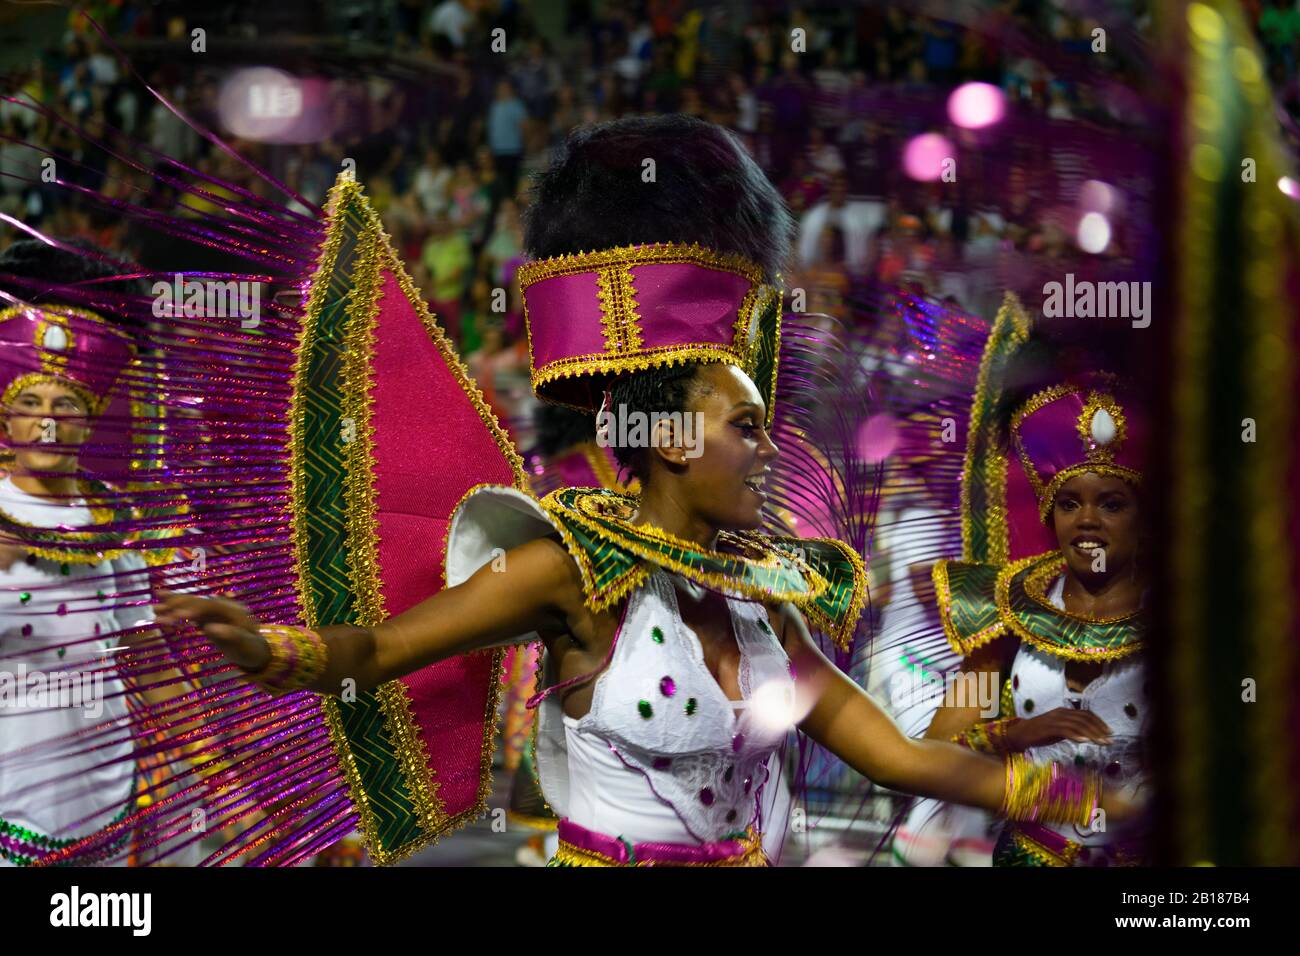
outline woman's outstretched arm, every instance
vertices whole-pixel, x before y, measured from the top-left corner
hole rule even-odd
[[[319,630],[329,652],[326,670],[306,689],[337,695],[348,685],[361,692],[440,660],[507,642],[513,638],[536,630],[543,636],[566,629],[566,613],[582,600],[580,592],[575,594],[576,569],[564,547],[554,539],[540,538],[516,547],[483,567],[462,584],[445,589],[399,615],[375,627],[333,626]],[[268,665],[270,654],[267,640],[256,631],[260,623],[243,604],[225,598],[207,598],[162,591],[155,612],[160,625],[189,619],[234,663],[254,676]]]
[[[807,713],[799,723],[800,729],[875,783],[890,789],[981,808],[996,813],[1002,810],[1006,776],[1006,764],[945,741],[908,738],[866,692],[825,658],[814,642],[800,612],[792,605],[784,604],[780,616],[782,640],[798,676],[797,713]],[[1103,794],[1102,807],[1118,821],[1132,812],[1128,804]]]

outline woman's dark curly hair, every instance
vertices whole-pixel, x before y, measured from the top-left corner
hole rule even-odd
[[[690,362],[676,365],[659,367],[620,377],[611,385],[611,408],[617,413],[640,412],[648,417],[653,413],[685,413],[693,400],[709,393],[711,389],[697,375],[701,363]],[[649,479],[650,450],[643,446],[628,447],[617,445],[617,433],[611,428],[609,439],[621,474],[625,468],[645,486]]]
[[[596,429],[594,417],[584,412],[564,406],[541,402],[537,407],[534,414],[537,450],[543,455],[552,456],[575,445],[595,439]]]
[[[65,239],[60,242],[65,248],[34,239],[25,239],[14,242],[0,253],[0,287],[33,304],[62,305],[86,308],[97,312],[135,336],[143,332],[143,323],[123,307],[145,295],[145,282],[135,279],[115,279],[121,273],[118,267],[103,259],[104,251],[82,239]]]
[[[759,265],[769,282],[788,266],[796,227],[783,199],[734,134],[719,126],[682,113],[651,117],[633,116],[572,130],[554,163],[532,184],[531,201],[524,215],[524,248],[533,259],[541,259],[620,246],[664,242],[696,243],[716,251],[740,255]],[[684,412],[695,396],[698,363],[686,363],[622,375],[611,386],[612,409],[625,406],[627,412]],[[650,471],[647,448],[615,448],[615,458],[645,485]],[[643,162],[655,159],[655,181],[642,181]]]

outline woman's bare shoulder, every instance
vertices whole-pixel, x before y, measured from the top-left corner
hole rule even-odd
[[[528,578],[542,581],[546,587],[553,589],[553,603],[568,611],[583,607],[585,597],[582,586],[581,574],[576,563],[557,533],[533,539],[506,552],[493,559],[503,561],[503,570],[509,570],[513,564]]]

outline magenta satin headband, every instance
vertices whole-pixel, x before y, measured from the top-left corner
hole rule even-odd
[[[741,257],[722,254],[695,245],[657,244],[616,248],[526,263],[518,272],[529,339],[532,385],[540,398],[594,413],[600,396],[594,382],[608,375],[685,361],[720,361],[738,366],[753,378],[770,406],[775,384],[775,357],[779,334],[780,288],[763,284],[762,269]]]

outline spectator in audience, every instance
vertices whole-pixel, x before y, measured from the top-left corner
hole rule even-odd
[[[798,54],[786,51],[781,58],[781,70],[777,77],[765,84],[759,91],[760,98],[770,108],[774,128],[782,133],[772,144],[772,159],[773,167],[770,171],[779,180],[788,174],[793,155],[799,151],[800,142],[796,135],[790,135],[792,131],[802,133],[810,128],[812,99],[812,87],[798,71]]]
[[[683,76],[678,73],[676,53],[671,39],[656,47],[652,64],[646,86],[646,106],[658,112],[673,112],[678,109],[684,84]]]
[[[805,311],[811,313],[824,313],[846,319],[844,308],[849,291],[850,283],[845,264],[845,235],[840,226],[829,222],[822,230],[818,238],[817,253],[810,266],[796,273],[792,280],[791,289],[803,288],[806,299]]]
[[[424,161],[414,176],[412,187],[415,195],[418,196],[421,207],[427,216],[435,217],[444,213],[448,204],[452,171],[443,162],[440,150],[437,146],[429,146],[425,152]]]
[[[422,260],[430,275],[432,287],[429,291],[436,311],[459,319],[460,304],[473,269],[471,245],[465,230],[448,217],[436,217],[430,221],[429,236],[424,246]],[[456,323],[448,321],[448,328]]]
[[[558,63],[550,56],[546,42],[541,36],[529,38],[525,59],[511,71],[515,87],[533,120],[544,121],[552,111],[554,94],[561,84]]]
[[[562,83],[556,90],[555,107],[550,117],[546,119],[546,125],[534,124],[534,128],[542,132],[539,142],[541,147],[556,146],[564,141],[571,129],[581,124],[583,120],[574,85],[570,83]],[[539,147],[530,145],[526,133],[526,153],[531,157]]]
[[[813,126],[809,131],[809,140],[806,150],[809,168],[818,181],[827,185],[837,176],[842,176],[845,171],[845,164],[839,149],[834,144],[827,142],[824,130],[818,126]]]
[[[460,49],[465,47],[468,32],[473,23],[473,16],[459,0],[444,0],[431,11],[428,28],[433,35],[444,38],[453,48]]]
[[[497,212],[493,230],[483,248],[482,253],[489,278],[494,286],[505,286],[504,266],[522,253],[522,228],[516,202],[511,197],[502,200]]]
[[[516,182],[524,147],[524,128],[529,116],[525,105],[515,94],[512,81],[503,78],[497,82],[495,98],[488,110],[487,123],[487,134],[488,146],[495,161],[497,175],[502,182],[502,189],[512,193]]]
[[[793,158],[790,174],[778,187],[793,215],[798,216],[810,209],[826,192],[826,187],[820,179],[809,171],[807,158],[801,154]]]
[[[836,225],[842,232],[844,237],[846,266],[852,275],[865,275],[868,263],[868,240],[884,217],[884,203],[848,199],[846,178],[841,174],[832,178],[826,199],[816,204],[804,216],[799,225],[799,261],[805,269],[817,260],[820,236],[827,225]]]
[[[489,214],[491,203],[490,193],[483,187],[468,164],[463,162],[457,164],[453,173],[449,188],[448,215],[457,228],[464,230],[467,236],[475,236],[480,234],[485,217]]]

